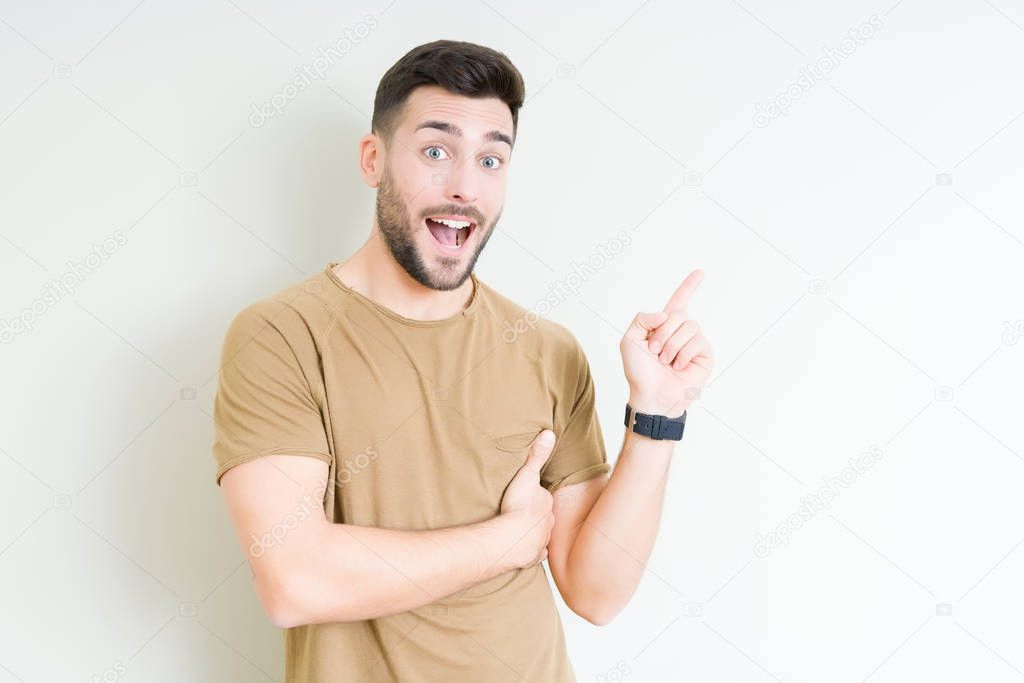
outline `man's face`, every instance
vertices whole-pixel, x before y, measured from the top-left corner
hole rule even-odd
[[[512,119],[508,106],[498,98],[477,99],[452,94],[437,86],[422,86],[411,92],[391,142],[387,146],[376,201],[377,224],[394,258],[412,277],[425,286],[439,290],[455,290],[468,278],[478,257],[492,233],[502,211],[511,151]],[[431,219],[445,219],[449,226]],[[458,228],[467,221],[470,226]]]

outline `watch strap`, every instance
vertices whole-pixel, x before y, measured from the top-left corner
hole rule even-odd
[[[636,433],[657,440],[681,440],[684,432],[686,416],[686,410],[681,416],[673,418],[664,415],[648,414],[636,411],[627,402],[625,416],[625,426]]]

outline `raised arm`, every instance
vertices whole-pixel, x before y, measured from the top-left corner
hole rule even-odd
[[[556,522],[549,545],[551,574],[565,601],[574,611],[596,624],[607,624],[624,608],[637,588],[656,539],[660,522],[666,482],[675,442],[670,440],[654,440],[626,429],[623,444],[611,477],[603,476],[565,487],[555,492]],[[619,345],[630,390],[629,404],[640,412],[678,417],[698,397],[713,368],[714,354],[695,320],[689,319],[688,300],[703,278],[703,271],[695,270],[685,279],[660,313],[638,313]]]
[[[508,571],[536,564],[544,559],[553,521],[551,494],[538,485],[539,470],[551,453],[552,445],[536,441],[528,459],[507,488],[499,516],[473,524],[440,529],[407,531],[327,522],[323,509],[323,494],[329,466],[317,458],[288,455],[268,455],[230,468],[220,481],[235,532],[254,573],[255,590],[272,623],[281,628],[324,622],[363,620],[402,612],[431,602]]]

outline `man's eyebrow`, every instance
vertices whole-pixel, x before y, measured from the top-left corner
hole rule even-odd
[[[463,132],[461,128],[449,122],[434,120],[428,120],[415,127],[414,132],[424,128],[432,128],[456,137],[463,137]],[[513,146],[511,137],[502,132],[497,130],[493,130],[485,134],[485,138],[490,141],[505,142],[509,147]]]

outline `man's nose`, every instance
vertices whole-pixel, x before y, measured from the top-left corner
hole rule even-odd
[[[466,168],[464,164],[450,170],[446,175],[444,184],[446,198],[453,202],[462,203],[476,202],[478,192],[475,179],[474,180],[472,167]]]

